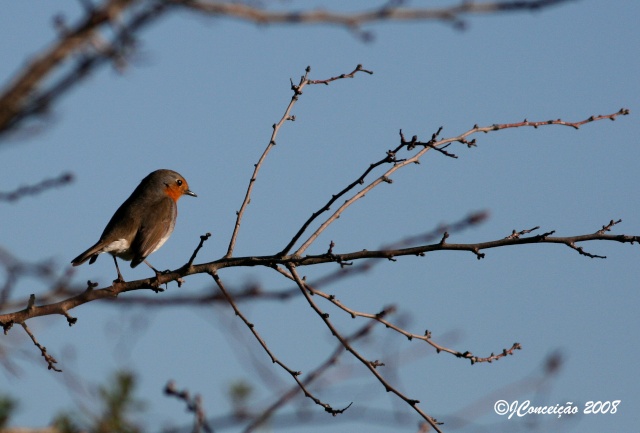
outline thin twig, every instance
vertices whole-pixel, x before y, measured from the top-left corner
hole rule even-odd
[[[291,88],[293,94],[280,120],[272,126],[272,133],[268,144],[254,167],[245,196],[240,208],[236,213],[236,220],[225,258],[229,258],[232,256],[243,216],[246,208],[250,202],[251,194],[259,172],[262,165],[270,151],[276,144],[276,138],[279,131],[286,121],[294,121],[295,117],[290,114],[293,107],[298,100],[303,88],[309,83],[308,79],[308,75],[311,70],[309,66],[305,69],[305,74],[301,77],[298,85],[294,85],[293,81],[291,81]]]
[[[392,150],[388,150],[383,158],[369,165],[360,176],[353,181],[339,192],[335,194],[319,209],[310,216],[303,224],[298,231],[278,255],[286,255],[290,250],[306,231],[313,221],[323,213],[328,211],[335,202],[357,186],[363,184],[368,175],[378,167],[384,164],[395,164],[401,161],[396,158],[396,154],[408,144],[403,141],[399,146]],[[300,250],[293,255],[301,254]]]
[[[194,261],[197,256],[197,255],[202,248],[205,242],[211,237],[211,233],[207,232],[205,235],[201,235],[200,237],[200,241],[189,260],[185,266],[186,267],[188,268],[192,266]]]
[[[254,168],[245,196],[239,211],[236,214],[236,221],[227,252],[225,256],[227,258],[232,257],[233,252],[243,216],[246,208],[250,202],[252,190],[257,178],[258,173],[267,156],[270,151],[276,144],[276,138],[279,131],[286,121],[295,121],[295,117],[290,114],[293,107],[302,93],[303,88],[310,84],[328,84],[334,81],[347,78],[353,78],[357,72],[361,72],[373,74],[373,72],[366,70],[359,64],[351,73],[343,74],[323,80],[309,80],[308,77],[311,70],[309,66],[305,69],[305,73],[300,79],[296,86],[291,79],[291,89],[293,92],[291,99],[280,121],[272,126],[273,130],[268,144]]]
[[[37,340],[26,324],[26,323],[22,322],[21,325],[25,331],[29,336],[36,347],[40,348],[41,353],[48,365],[48,370],[53,370],[57,372],[62,372],[61,369],[56,368],[55,364],[57,364],[57,360],[51,355],[47,353],[46,347],[42,346]]]

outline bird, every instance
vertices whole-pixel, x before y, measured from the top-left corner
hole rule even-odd
[[[144,261],[157,275],[161,274],[145,258],[156,251],[167,241],[174,229],[177,216],[177,201],[184,195],[198,197],[195,193],[189,189],[188,183],[183,176],[173,170],[159,169],[151,173],[144,178],[129,197],[116,211],[106,226],[99,240],[92,246],[71,261],[72,266],[78,266],[89,260],[89,264],[94,264],[99,254],[108,253],[112,255],[118,275],[117,282],[124,282],[116,257],[129,262],[132,269]]]

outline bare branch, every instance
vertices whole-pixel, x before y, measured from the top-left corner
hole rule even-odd
[[[348,78],[354,78],[357,72],[363,72],[373,76],[373,71],[368,70],[364,69],[362,65],[358,64],[354,70],[350,73],[346,74],[342,74],[338,76],[332,77],[328,79],[322,80],[310,80],[307,84],[323,84],[328,85],[332,82],[338,80]]]
[[[380,373],[377,368],[380,365],[378,361],[372,361],[365,359],[337,329],[329,319],[329,315],[321,310],[313,300],[306,285],[303,280],[298,274],[294,266],[289,264],[287,268],[300,290],[311,307],[323,321],[332,334],[344,347],[349,352],[369,370],[383,386],[387,392],[391,392],[403,400],[413,408],[425,421],[429,423],[434,430],[441,433],[439,427],[440,423],[422,410],[418,405],[419,401],[414,399],[410,399],[390,384]]]
[[[328,211],[337,200],[359,185],[363,184],[368,175],[378,167],[387,163],[397,163],[396,155],[399,150],[406,146],[406,143],[401,143],[401,145],[392,150],[388,150],[383,158],[376,162],[369,165],[361,175],[338,193],[333,195],[327,203],[309,217],[285,247],[278,255],[282,256],[288,253],[305,232],[312,222],[323,213]],[[299,255],[306,247],[303,249],[302,247],[294,254]],[[306,242],[310,244],[318,236],[317,235],[310,241]]]
[[[566,245],[584,256],[594,258],[605,258],[585,251],[575,243],[598,240],[632,243],[640,241],[640,236],[606,234],[616,222],[612,221],[600,230],[591,234],[565,237],[553,237],[554,230],[534,236],[522,237],[533,230],[512,233],[506,238],[485,242],[469,244],[453,244],[446,242],[450,234],[445,231],[438,243],[370,251],[366,250],[339,254],[334,252],[334,245],[324,254],[302,256],[302,252],[312,244],[320,233],[330,224],[350,205],[374,187],[383,182],[390,182],[390,174],[410,163],[418,163],[421,156],[429,150],[444,147],[456,141],[468,145],[476,143],[467,141],[469,135],[479,132],[490,132],[508,128],[531,126],[535,127],[555,124],[577,128],[584,124],[598,120],[615,118],[630,113],[625,108],[616,113],[591,117],[580,122],[568,122],[560,120],[540,122],[523,122],[512,124],[498,124],[487,127],[474,126],[471,130],[452,138],[438,139],[441,129],[434,133],[428,142],[420,142],[415,136],[408,142],[401,133],[401,142],[395,149],[387,152],[384,158],[368,167],[361,176],[340,192],[339,197],[363,182],[365,177],[378,165],[391,163],[392,167],[350,198],[312,234],[293,255],[278,254],[268,256],[230,257],[240,222],[238,218],[227,256],[212,262],[193,265],[195,258],[207,237],[201,237],[200,243],[187,264],[177,270],[158,273],[152,278],[129,282],[115,282],[112,286],[97,290],[91,284],[82,292],[60,301],[29,308],[11,313],[0,314],[0,323],[6,334],[15,323],[23,324],[31,318],[47,315],[58,314],[64,316],[71,326],[77,321],[68,312],[79,305],[99,299],[113,299],[121,293],[148,288],[158,293],[160,285],[175,281],[180,285],[184,276],[203,273],[211,274],[218,283],[217,271],[228,267],[263,266],[283,272],[280,267],[298,267],[333,262],[343,266],[357,260],[382,258],[387,259],[410,255],[422,256],[430,252],[447,250],[471,251],[479,260],[486,255],[480,251],[491,248],[534,243],[557,243]],[[331,200],[308,220],[294,237],[285,250],[292,246],[316,217],[327,210],[337,197],[333,196]],[[494,355],[484,358],[476,358],[467,352],[460,355],[475,362],[496,360],[499,356]],[[396,155],[402,148],[408,151],[422,147],[406,159],[397,159]],[[298,86],[292,85],[294,89],[292,104],[299,94],[302,84],[308,83],[306,74]],[[8,281],[9,287],[2,290],[2,298],[6,300],[12,284]],[[281,123],[289,117],[291,103]],[[471,217],[470,221],[481,221],[484,217]],[[296,373],[281,364],[294,378]],[[331,407],[317,400],[326,409]],[[271,353],[273,362],[279,362]],[[246,197],[243,207],[249,202]],[[352,74],[362,69],[358,67]],[[247,192],[250,196],[251,184]],[[514,344],[511,350],[517,349]]]
[[[600,234],[600,231],[591,234],[563,237],[552,237],[553,231],[534,236],[514,238],[510,237],[485,242],[466,244],[451,244],[444,241],[433,244],[387,250],[364,250],[341,254],[296,256],[257,256],[230,258],[223,258],[212,262],[183,267],[145,279],[127,282],[116,282],[111,286],[100,289],[90,289],[61,301],[11,313],[0,314],[0,326],[3,326],[6,333],[13,323],[22,323],[34,317],[57,314],[66,316],[67,311],[85,303],[100,299],[113,299],[121,293],[138,290],[152,290],[157,292],[157,287],[189,275],[205,273],[211,274],[228,267],[263,266],[277,269],[277,265],[298,267],[335,262],[341,263],[358,260],[378,258],[387,259],[404,256],[421,256],[430,252],[449,250],[450,251],[470,251],[480,259],[485,257],[480,251],[492,248],[529,244],[562,244],[574,249],[574,243],[600,240],[634,244],[640,241],[640,236]]]

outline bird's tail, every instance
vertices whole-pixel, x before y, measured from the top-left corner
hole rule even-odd
[[[91,247],[71,261],[72,266],[78,266],[84,263],[90,259],[90,264],[94,263],[103,246],[101,242],[97,242],[96,244]]]

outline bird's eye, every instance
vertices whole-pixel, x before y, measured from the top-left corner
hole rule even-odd
[[[176,179],[176,183],[178,186],[182,186],[183,182],[182,180],[178,179],[177,181]]]

